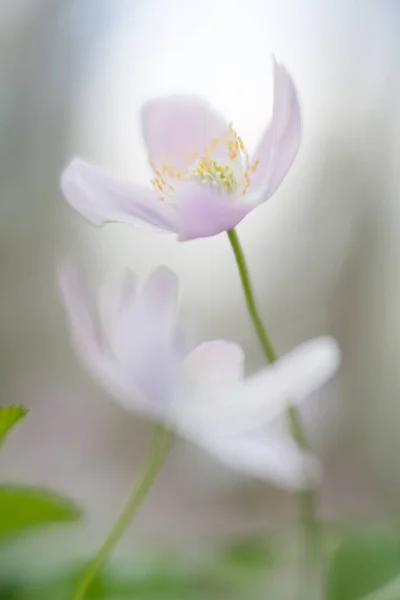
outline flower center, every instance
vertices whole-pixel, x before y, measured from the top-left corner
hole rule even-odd
[[[224,191],[230,193],[235,191],[237,186],[237,181],[235,173],[230,165],[223,166],[218,162],[208,157],[206,157],[199,160],[195,166],[189,171],[194,179],[202,183],[208,184],[220,191]]]
[[[184,156],[187,167],[183,171],[170,163],[170,156],[167,152],[160,168],[152,162],[150,163],[156,176],[151,183],[161,201],[173,201],[178,186],[186,182],[195,181],[212,187],[216,192],[227,195],[245,195],[251,183],[250,177],[256,170],[260,161],[256,161],[250,166],[248,153],[241,138],[230,124],[224,135],[220,138],[213,138],[200,155],[197,150],[191,154],[185,152]]]

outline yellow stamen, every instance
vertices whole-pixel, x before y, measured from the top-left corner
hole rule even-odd
[[[258,159],[250,166],[248,154],[243,141],[234,128],[231,122],[226,131],[219,137],[211,138],[208,145],[204,147],[203,152],[191,151],[184,150],[182,156],[188,167],[181,170],[170,162],[171,152],[165,152],[165,160],[161,163],[161,167],[157,168],[153,160],[150,163],[157,177],[150,180],[151,184],[158,193],[158,198],[162,201],[173,199],[176,188],[172,183],[177,182],[184,182],[194,178],[203,183],[209,185],[225,194],[233,195],[240,194],[245,195],[251,183],[250,178],[260,164]],[[223,165],[213,156],[216,148],[222,141],[227,150],[227,159]],[[238,164],[233,165],[230,161],[239,160],[241,166],[239,180],[237,180]]]
[[[259,160],[257,159],[251,168],[251,170],[254,174],[255,173],[259,164]]]

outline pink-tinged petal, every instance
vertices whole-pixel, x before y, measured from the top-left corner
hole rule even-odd
[[[165,267],[159,267],[150,274],[136,294],[120,313],[119,318],[113,333],[112,343],[114,351],[122,363],[130,362],[130,356],[133,351],[141,353],[144,347],[162,344],[174,345],[179,307],[179,282],[175,273]]]
[[[289,434],[282,435],[269,432],[264,437],[260,432],[255,435],[249,435],[202,439],[197,443],[228,467],[244,474],[272,482],[285,489],[292,491],[315,486],[319,478],[320,473],[318,461],[310,454],[301,454]]]
[[[184,375],[195,394],[204,393],[215,392],[228,385],[233,385],[242,380],[244,369],[244,353],[241,347],[236,343],[223,340],[214,340],[209,342],[205,342],[196,347],[186,358],[183,362],[182,367]]]
[[[172,418],[181,433],[190,437],[192,431],[197,435],[208,435],[212,432],[217,431],[217,435],[224,429],[226,413],[230,411],[230,406],[220,406],[219,400],[222,396],[227,399],[243,379],[244,369],[244,353],[241,347],[236,343],[223,340],[215,340],[208,342],[204,342],[192,350],[182,362],[181,369],[181,375],[183,384],[181,396],[176,397],[174,402]]]
[[[154,404],[165,406],[171,401],[177,384],[179,360],[176,337],[178,310],[178,280],[175,274],[164,266],[152,272],[135,298],[125,308],[121,315],[110,339],[114,354],[124,370],[131,375],[144,395]]]
[[[157,325],[158,335],[169,339],[173,338],[177,329],[180,297],[179,282],[177,275],[172,271],[166,267],[158,267],[150,274],[144,284],[141,296],[141,300],[144,312],[151,315],[152,322]]]
[[[165,162],[181,169],[186,169],[189,162],[194,161],[194,153],[204,154],[205,147],[209,147],[212,139],[222,137],[229,127],[224,119],[219,115],[205,102],[195,97],[182,95],[156,99],[150,101],[144,105],[142,112],[142,124],[144,139],[148,149],[150,161],[154,162],[159,167]],[[226,148],[221,142],[216,148],[213,156],[218,157],[218,152],[224,151],[224,156],[228,155]]]
[[[61,180],[61,187],[64,195],[69,204],[94,225],[101,225],[107,222],[117,222],[126,223],[143,228],[171,232],[175,231],[176,212],[171,206],[160,200],[151,188],[144,188],[108,175],[99,168],[75,157],[63,173]]]
[[[103,338],[100,326],[96,321],[92,312],[94,312],[77,271],[68,265],[61,269],[59,273],[59,285],[62,299],[67,312],[68,322],[72,341],[77,355],[86,367],[93,378],[112,396],[129,411],[138,413],[153,419],[163,418],[164,409],[156,404],[152,404],[142,391],[130,372],[127,372],[112,353],[107,340]]]
[[[213,191],[205,185],[199,184],[188,184],[181,187],[179,198],[178,233],[178,239],[181,241],[186,241],[194,239],[213,236],[233,228],[255,207],[241,202],[233,197],[225,196]]]
[[[131,271],[127,269],[112,278],[111,274],[102,289],[100,299],[100,304],[102,321],[105,332],[109,337],[112,336],[115,329],[122,314],[131,303],[135,301],[137,291],[135,274]]]
[[[242,381],[225,381],[226,385],[219,388],[200,390],[193,397],[191,402],[180,407],[179,421],[183,430],[201,437],[212,435],[216,436],[237,435],[257,429],[277,419],[287,408],[290,403],[298,404],[325,383],[334,373],[338,367],[340,358],[338,347],[335,341],[326,336],[303,344],[282,358],[275,364],[266,368]]]
[[[218,400],[221,407],[226,406],[227,417],[224,425],[226,434],[248,431],[252,428],[271,422],[284,412],[289,404],[300,404],[329,380],[337,370],[340,364],[340,352],[337,342],[326,335],[303,343],[281,358],[274,364],[247,378],[241,385],[230,391],[229,397],[225,392]]]
[[[328,336],[321,336],[321,337],[310,340],[298,346],[279,360],[275,367],[277,381],[281,381],[284,390],[288,395],[291,402],[300,403],[321,387],[333,376],[340,366],[341,359],[341,355],[339,347],[336,341],[332,338]]]
[[[258,167],[255,173],[251,178],[251,194],[258,197],[259,202],[266,200],[275,192],[294,161],[300,145],[301,135],[301,119],[300,108],[294,83],[283,65],[279,64],[274,60],[274,95],[272,120],[261,141],[251,161],[252,165],[255,161],[259,161]]]
[[[100,324],[96,321],[94,310],[89,301],[85,288],[77,271],[68,264],[59,270],[59,286],[63,303],[67,313],[69,329],[74,347],[77,354],[93,377],[99,381],[111,394],[115,394],[116,388],[120,392],[120,384],[118,368],[113,362],[103,338]]]
[[[85,289],[78,273],[72,266],[66,264],[59,271],[59,286],[62,300],[67,312],[68,319],[68,323],[75,348],[84,362],[91,368],[101,365],[104,358],[100,328],[94,317],[94,310],[90,302]]]

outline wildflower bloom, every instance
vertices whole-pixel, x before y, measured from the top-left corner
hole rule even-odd
[[[61,186],[67,201],[80,213],[97,226],[107,222],[121,222],[177,234],[180,241],[211,236],[233,228],[253,209],[272,195],[280,184],[296,156],[300,141],[300,110],[294,85],[284,66],[274,62],[274,94],[272,119],[254,153],[250,156],[240,135],[204,101],[190,96],[175,96],[149,101],[142,110],[143,135],[154,174],[147,188],[117,179],[79,158],[74,158],[62,175]]]
[[[322,385],[336,370],[339,360],[338,347],[332,339],[324,337],[303,344],[274,364],[247,378],[243,375],[244,359],[243,351],[236,343],[220,340],[205,342],[190,351],[179,329],[178,316],[178,284],[176,276],[166,268],[157,268],[138,290],[129,275],[117,285],[109,286],[103,294],[103,318],[99,319],[92,309],[77,273],[69,267],[61,271],[60,286],[76,351],[94,377],[127,409],[164,423],[183,437],[202,447],[230,467],[264,479],[269,479],[289,489],[303,487],[305,469],[315,477],[317,469],[315,458],[300,454],[288,431],[273,427],[287,406],[288,399],[297,404]]]

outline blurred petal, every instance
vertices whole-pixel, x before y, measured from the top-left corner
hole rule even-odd
[[[233,228],[254,208],[252,205],[240,202],[233,198],[225,197],[213,191],[205,185],[189,184],[182,186],[180,193],[179,206],[178,237],[180,241],[187,241],[193,239],[212,236]]]
[[[82,282],[77,271],[69,265],[64,265],[59,272],[59,285],[62,299],[67,312],[68,322],[75,347],[81,357],[89,365],[97,364],[103,360],[102,341],[100,337],[99,327],[95,323],[93,315],[93,308],[90,303]]]
[[[309,454],[301,454],[293,440],[288,436],[275,435],[269,431],[264,437],[260,434],[229,437],[211,437],[200,441],[201,446],[227,466],[240,472],[265,480],[271,481],[288,490],[295,490],[315,485],[319,477],[319,466],[317,460]]]
[[[134,273],[128,269],[124,269],[124,271],[113,277],[110,275],[103,286],[100,299],[101,314],[103,326],[108,336],[112,336],[114,330],[117,325],[121,315],[131,303],[135,301],[137,289],[136,288],[136,279]]]
[[[208,436],[225,416],[221,414],[215,400],[222,392],[233,387],[243,379],[244,363],[244,352],[238,344],[222,340],[216,340],[200,344],[183,360],[181,368],[181,376],[183,381],[182,394],[177,396],[172,407],[171,418],[174,424],[189,439],[191,435]]]
[[[129,411],[141,413],[150,418],[159,418],[163,413],[162,407],[151,403],[141,389],[130,371],[126,371],[113,355],[107,339],[102,339],[100,327],[96,328],[96,324],[93,318],[93,311],[78,274],[73,268],[67,266],[60,270],[59,283],[62,297],[67,313],[70,331],[76,353],[85,365],[92,376],[96,380]]]
[[[179,311],[179,283],[177,275],[172,271],[166,267],[158,267],[149,275],[144,285],[141,296],[142,310],[146,313],[150,314],[153,322],[157,324],[158,331],[158,335],[163,336],[172,337],[176,331]]]
[[[63,302],[67,312],[68,322],[72,340],[76,353],[86,366],[93,377],[99,381],[108,390],[113,394],[120,392],[120,383],[118,370],[114,364],[102,337],[100,325],[96,323],[93,315],[94,311],[90,303],[78,272],[69,265],[65,265],[59,272],[59,286]]]
[[[292,164],[300,146],[301,132],[301,115],[296,90],[291,78],[283,65],[279,64],[274,59],[274,99],[272,120],[261,141],[251,161],[253,164],[257,159],[259,163],[258,169],[251,179],[251,195],[258,195],[260,202],[269,198],[279,186]]]
[[[243,378],[244,364],[244,353],[241,347],[235,343],[222,340],[213,340],[215,341],[205,342],[196,347],[187,357],[183,363],[183,369],[184,375],[191,383],[191,388],[197,391],[206,392],[218,390],[228,384],[234,384]]]
[[[338,346],[332,338],[321,337],[301,345],[272,365],[236,384],[227,382],[225,387],[195,394],[191,403],[182,408],[181,425],[187,431],[191,430],[197,435],[210,435],[235,435],[256,429],[274,420],[288,407],[289,403],[299,403],[322,385],[332,376],[339,366],[340,356]]]
[[[332,338],[328,336],[321,336],[321,337],[310,340],[298,346],[279,360],[274,367],[276,374],[276,380],[282,382],[283,388],[288,395],[291,402],[301,402],[311,394],[317,390],[331,378],[340,366],[341,356],[339,347],[336,341]]]
[[[148,149],[150,161],[154,161],[159,166],[165,161],[181,169],[187,169],[189,158],[193,160],[194,151],[202,154],[213,138],[220,138],[227,130],[228,126],[224,119],[216,113],[212,109],[207,103],[195,97],[187,96],[173,96],[165,98],[154,99],[145,104],[142,113],[142,122],[144,139]],[[214,153],[214,157],[218,157],[218,148]],[[227,154],[226,147],[224,153]]]
[[[158,199],[154,191],[150,188],[144,188],[118,179],[107,174],[100,169],[76,157],[62,174],[61,185],[64,195],[70,205],[92,223],[98,225],[108,222],[115,222],[128,223],[140,227],[171,232],[175,230],[176,211],[169,205]]]
[[[156,404],[165,405],[171,400],[177,381],[179,360],[176,337],[178,312],[178,280],[175,274],[164,266],[152,272],[135,298],[121,314],[117,324],[110,339],[115,356],[124,369],[136,382],[142,393],[152,402]]]

